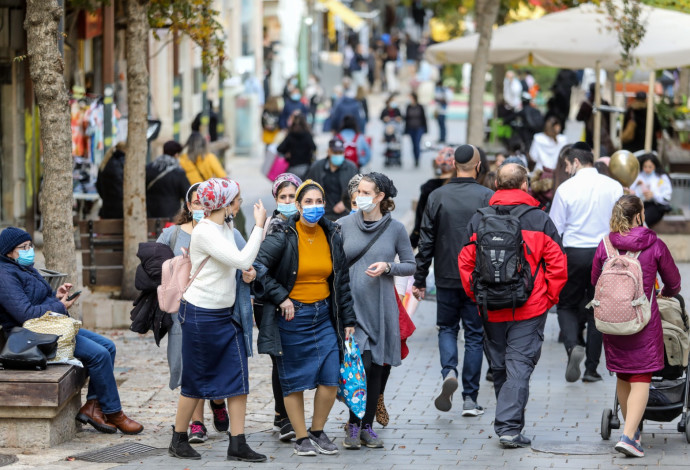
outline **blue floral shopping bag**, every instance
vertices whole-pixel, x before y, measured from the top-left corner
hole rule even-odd
[[[338,399],[345,403],[352,412],[359,418],[363,418],[366,408],[366,379],[365,372],[359,348],[352,335],[345,343],[345,354],[340,369],[340,380],[337,395]]]

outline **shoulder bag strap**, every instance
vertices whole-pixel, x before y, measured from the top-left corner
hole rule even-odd
[[[358,262],[368,251],[386,230],[392,220],[391,216],[382,226],[380,229],[363,250],[354,258],[348,263],[348,269]]]
[[[202,262],[185,287],[183,294],[187,291],[190,286],[201,270],[210,258],[209,254]]]
[[[146,190],[149,191],[155,184],[157,182],[165,176],[174,170],[177,167],[171,166],[162,172],[148,184]]]
[[[205,177],[205,176],[197,165],[195,160],[191,160],[190,158],[190,160],[201,177],[203,181],[207,180],[208,178]]]

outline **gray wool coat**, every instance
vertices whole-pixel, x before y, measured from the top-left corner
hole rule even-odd
[[[394,282],[394,276],[409,276],[415,273],[415,259],[408,235],[403,224],[393,219],[384,232],[366,254],[349,269],[350,285],[357,322],[355,333],[355,338],[361,351],[371,351],[372,361],[380,365],[389,364],[397,367],[401,362],[399,313]],[[362,210],[337,221],[341,225],[345,254],[348,262],[357,257],[386,221],[391,217],[390,212],[370,226],[365,226]],[[370,265],[377,262],[391,262],[391,273],[372,278],[365,272]]]

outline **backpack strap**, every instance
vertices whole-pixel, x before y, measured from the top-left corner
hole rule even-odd
[[[184,289],[183,294],[186,293],[186,292],[201,270],[210,258],[210,255],[205,258],[192,276],[187,284]]]
[[[606,252],[607,258],[611,258],[619,255],[619,251],[613,246],[611,241],[609,235],[604,236],[604,245]],[[637,255],[639,255],[639,252],[637,252]]]
[[[533,210],[540,210],[538,207],[525,204],[521,204],[516,206],[512,206],[509,210],[510,214],[515,217],[519,219],[527,213]]]

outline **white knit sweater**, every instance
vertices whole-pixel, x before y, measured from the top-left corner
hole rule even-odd
[[[207,256],[211,256],[184,295],[184,299],[198,307],[209,309],[219,309],[232,307],[235,303],[236,289],[236,269],[248,269],[253,263],[259,251],[263,229],[258,227],[254,228],[244,249],[240,251],[235,243],[233,230],[225,224],[219,225],[207,219],[202,219],[196,226],[192,233],[190,247],[190,256],[192,264],[191,275],[195,273],[201,263]]]

